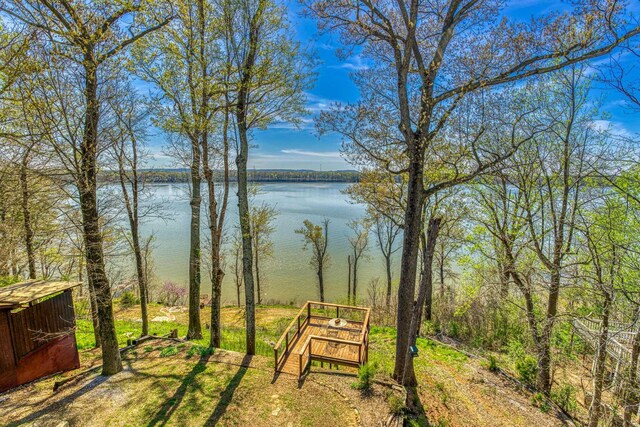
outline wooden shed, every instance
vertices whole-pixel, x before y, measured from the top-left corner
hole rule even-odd
[[[54,373],[77,369],[80,365],[75,336],[75,317],[71,289],[81,284],[76,282],[28,281],[0,288],[0,392]]]

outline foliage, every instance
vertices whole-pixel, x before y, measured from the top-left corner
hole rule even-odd
[[[377,363],[373,362],[374,363],[368,362],[359,367],[357,376],[359,380],[351,385],[355,389],[363,391],[370,391],[373,381],[378,369]]]
[[[16,276],[0,276],[0,288],[3,287],[11,285],[20,281],[20,278]]]
[[[130,308],[138,304],[139,304],[140,300],[137,297],[133,291],[127,290],[120,296],[119,305],[124,309]]]
[[[528,385],[533,386],[535,383],[538,370],[538,365],[536,359],[530,355],[526,355],[515,362],[515,366],[519,376],[520,380],[524,383]]]
[[[487,368],[492,372],[498,372],[499,370],[498,358],[494,355],[492,354],[488,356],[487,363]]]
[[[193,357],[195,355],[202,357],[208,356],[213,354],[215,350],[213,347],[207,346],[197,345],[193,345],[187,352],[187,358]]]
[[[551,408],[546,397],[543,393],[539,392],[537,392],[532,395],[531,400],[532,405],[533,405],[539,408],[543,413],[547,413],[549,412]]]
[[[174,282],[170,281],[166,281],[163,285],[161,291],[161,301],[167,305],[172,306],[183,304],[188,292],[186,287],[179,285]]]
[[[565,384],[556,389],[552,389],[551,394],[551,400],[557,404],[561,408],[566,412],[571,415],[575,414],[577,407],[576,395],[576,391],[575,387],[569,384]]]
[[[160,351],[160,357],[169,357],[178,354],[179,350],[176,346],[171,345],[164,348]]]
[[[520,341],[513,340],[509,342],[508,349],[508,354],[514,364],[515,371],[516,371],[520,380],[525,384],[529,386],[535,385],[537,372],[538,372],[538,365],[536,359],[532,356],[528,354]]]

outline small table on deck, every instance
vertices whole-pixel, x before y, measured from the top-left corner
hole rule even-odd
[[[345,319],[339,318],[333,318],[328,321],[329,326],[335,328],[342,328],[346,327],[348,323]]]

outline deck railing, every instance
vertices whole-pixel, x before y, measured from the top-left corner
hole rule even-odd
[[[357,340],[346,340],[333,337],[314,335],[309,335],[300,350],[290,357],[298,357],[298,373],[300,378],[308,368],[313,360],[322,360],[338,364],[343,363],[354,365],[360,365],[368,361],[368,351],[370,320],[370,309],[368,308],[350,306],[338,304],[312,301],[307,301],[287,327],[274,347],[274,359],[276,372],[289,353],[293,343],[300,337],[304,328],[312,318],[330,319],[327,311],[335,308],[335,317],[342,317],[352,323],[361,325],[361,330]],[[313,341],[322,341],[342,345],[357,347],[357,360],[333,359],[313,351]],[[360,316],[354,316],[357,312]]]
[[[358,341],[346,340],[333,337],[314,335],[309,335],[298,355],[299,359],[298,368],[299,379],[305,373],[310,366],[313,360],[325,361],[338,364],[343,363],[354,365],[362,365],[368,361],[368,346],[370,323],[370,309],[366,308],[341,305],[337,304],[314,302],[308,302],[309,306],[314,305],[319,306],[336,307],[336,317],[340,316],[340,307],[343,311],[347,310],[360,311],[364,313],[364,320],[361,322],[351,320],[353,323],[362,323],[362,328]],[[332,358],[322,354],[313,352],[313,340],[342,345],[357,347],[358,356],[358,360],[350,360],[339,358]],[[313,316],[317,318],[323,316]]]
[[[274,347],[275,369],[277,371],[279,365],[289,351],[289,348],[292,341],[291,336],[298,338],[306,322],[308,322],[310,315],[310,309],[309,302],[306,302],[285,330],[280,338]],[[281,348],[284,342],[284,350]]]

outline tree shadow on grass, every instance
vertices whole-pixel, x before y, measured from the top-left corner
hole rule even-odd
[[[418,392],[417,387],[406,387],[407,395],[407,418],[414,420],[419,426],[430,426],[428,418],[422,403]]]
[[[49,405],[38,411],[29,414],[21,419],[7,424],[10,426],[17,426],[26,424],[34,421],[43,416],[51,413],[60,409],[62,409],[61,413],[64,413],[64,408],[74,402],[79,397],[89,392],[110,378],[102,375],[96,377],[80,388],[69,395],[56,402],[51,405]]]
[[[213,412],[203,425],[208,426],[215,426],[219,421],[226,411],[233,398],[235,391],[246,373],[251,361],[252,355],[245,355],[238,370],[225,389],[220,395],[220,399]]]
[[[197,375],[201,373],[206,369],[206,365],[212,354],[207,354],[201,356],[197,364],[192,369],[183,379],[180,385],[173,395],[168,399],[164,403],[153,418],[147,425],[150,426],[165,426],[175,411],[180,405],[188,389],[193,386]]]

